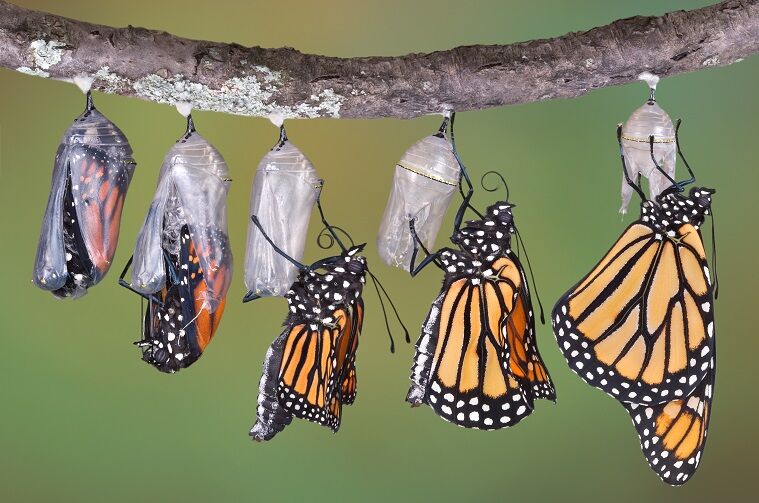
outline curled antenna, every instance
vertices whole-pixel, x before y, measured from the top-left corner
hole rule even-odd
[[[329,225],[329,229],[327,226],[323,227],[317,237],[317,245],[322,249],[328,249],[335,245],[336,241],[334,237],[334,231],[338,231],[344,235],[348,240],[351,244],[351,247],[356,247],[355,243],[349,233],[342,228],[334,225]],[[324,239],[328,239],[327,244],[325,244],[321,241]]]
[[[506,201],[508,201],[510,193],[508,185],[504,178],[501,174],[494,170],[490,170],[482,175],[481,180],[481,185],[483,189],[489,192],[494,192],[498,190],[498,184],[497,184],[491,188],[488,188],[485,183],[486,178],[490,175],[495,175],[500,181],[504,187],[506,191]]]

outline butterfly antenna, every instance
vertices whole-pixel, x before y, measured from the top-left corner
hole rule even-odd
[[[712,268],[714,276],[714,298],[717,299],[719,290],[719,283],[717,269],[717,253],[716,240],[715,221],[713,208],[710,208],[711,224],[712,252]]]
[[[491,170],[483,174],[481,178],[481,185],[483,189],[489,192],[494,192],[498,190],[498,184],[491,188],[488,188],[485,184],[485,179],[490,175],[495,175],[500,181],[503,185],[506,191],[506,201],[510,200],[509,199],[510,193],[508,185],[503,176],[495,170]]]
[[[325,226],[320,232],[317,238],[317,245],[322,249],[328,249],[332,247],[336,242],[331,231]],[[349,233],[342,228],[337,226],[330,226],[333,231],[338,231],[344,235],[350,242],[352,247],[355,247],[355,243]],[[324,245],[322,242],[323,238],[329,239],[328,244]]]
[[[403,322],[393,301],[379,279],[367,268],[367,270],[372,280],[382,308],[387,331],[391,342],[391,352],[394,353],[395,346],[388,320],[387,312],[385,306],[382,296],[384,294],[404,332],[404,338],[407,343],[411,342],[410,336],[407,328]]]
[[[530,271],[530,275],[533,286],[535,289],[535,294],[540,310],[540,316],[541,324],[545,324],[544,311],[540,298],[537,285],[534,277],[534,273],[531,264],[524,242],[518,229],[517,230],[515,226],[515,232],[524,254],[528,267]]]
[[[395,354],[395,346],[394,339],[392,335],[384,302],[378,286],[376,277],[370,273],[370,276],[373,282],[375,290],[379,299],[381,306],[386,327],[387,332],[390,340],[390,352]]]

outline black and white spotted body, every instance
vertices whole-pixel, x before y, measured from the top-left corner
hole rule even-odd
[[[335,336],[334,329],[346,320],[335,320],[336,313],[348,313],[348,317],[355,325],[351,330],[352,336],[357,338],[363,314],[362,290],[366,280],[367,267],[366,258],[358,254],[364,248],[360,245],[351,248],[340,255],[319,261],[302,271],[285,296],[288,303],[289,313],[283,324],[285,328],[268,350],[263,365],[263,373],[260,381],[256,421],[249,434],[256,441],[268,441],[290,424],[294,416],[329,427],[335,433],[339,428],[341,419],[339,410],[343,404],[351,404],[355,397],[355,386],[351,396],[343,396],[342,384],[349,372],[353,372],[355,385],[355,351],[359,340],[352,342],[355,346],[347,352],[344,363],[338,363],[341,332]],[[326,344],[330,347],[329,357],[332,371],[324,378],[325,406],[320,407],[308,401],[309,394],[299,393],[288,385],[283,373],[289,362],[284,359],[288,338],[312,337],[319,338],[316,347]],[[325,370],[316,363],[313,368],[304,369],[311,378]],[[299,366],[297,372],[305,372]],[[298,332],[295,327],[303,327]],[[323,337],[331,337],[328,342]]]

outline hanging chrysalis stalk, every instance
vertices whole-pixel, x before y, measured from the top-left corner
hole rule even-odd
[[[52,186],[43,220],[34,271],[33,280],[37,286],[60,298],[78,298],[85,294],[88,288],[100,282],[109,269],[116,249],[124,200],[136,165],[127,139],[120,129],[97,110],[87,84],[86,89],[86,108],[65,133],[57,151],[52,180]]]
[[[377,239],[377,245],[380,257],[388,265],[408,269],[414,244],[409,229],[409,221],[414,220],[417,234],[424,245],[428,248],[432,248],[446,212],[459,183],[460,171],[449,142],[445,135],[449,119],[447,117],[437,133],[422,139],[407,150],[396,166],[392,188]]]
[[[311,162],[288,140],[284,127],[280,125],[280,137],[277,144],[263,157],[258,166],[251,191],[250,214],[257,215],[261,224],[273,242],[288,255],[298,261],[302,259],[310,216],[322,183]],[[257,227],[251,221],[249,225],[245,267],[245,284],[249,291],[244,300],[267,296],[283,296],[297,277],[298,269],[274,250]]]
[[[136,343],[142,350],[142,359],[163,372],[175,372],[190,365],[199,358],[216,331],[223,312],[232,272],[232,256],[228,238],[226,198],[230,181],[227,166],[221,154],[196,131],[188,110],[188,129],[167,154],[162,165],[154,198],[135,247],[131,283],[121,283],[149,300],[145,318],[142,340]]]

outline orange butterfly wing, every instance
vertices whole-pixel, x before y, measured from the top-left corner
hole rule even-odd
[[[705,445],[711,413],[714,381],[714,363],[712,359],[708,375],[690,395],[655,405],[622,404],[630,414],[640,439],[642,451],[652,469],[665,482],[671,485],[680,485],[686,482],[695,472],[699,464]]]
[[[699,231],[689,224],[682,225],[670,236],[663,236],[651,227],[639,221],[630,226],[596,267],[582,280],[559,300],[554,309],[552,322],[559,345],[572,370],[588,383],[622,401],[646,403],[655,403],[689,395],[704,378],[713,352],[713,299],[707,264]]]
[[[532,412],[533,406],[527,379],[526,350],[523,345],[525,328],[509,331],[506,321],[514,311],[522,283],[521,271],[512,260],[501,256],[492,263],[493,279],[481,281],[466,277],[452,281],[433,305],[417,348],[412,379],[416,384],[410,390],[408,400],[414,403],[425,402],[441,417],[460,426],[489,430],[515,425]],[[421,383],[424,393],[419,393]]]

